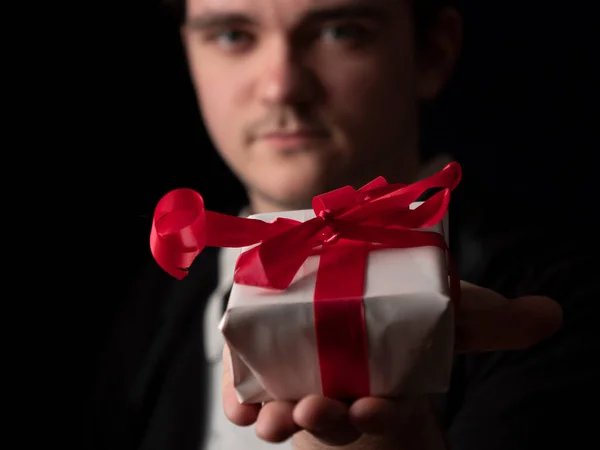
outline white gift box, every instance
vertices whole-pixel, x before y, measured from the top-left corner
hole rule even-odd
[[[453,306],[451,302],[446,252],[436,246],[419,248],[374,250],[369,253],[363,299],[366,326],[371,396],[389,396],[445,393],[449,386],[453,358],[454,334]],[[311,256],[305,261],[287,290],[278,291],[238,284],[233,285],[227,308],[219,327],[230,349],[233,382],[239,401],[245,403],[258,403],[275,399],[294,401],[311,394],[322,394],[314,317],[313,300],[319,256]],[[304,222],[316,216],[311,209],[250,216],[270,223],[279,216]],[[448,244],[447,215],[439,224],[422,231],[433,231],[442,235]],[[417,207],[421,203],[414,203],[411,208]]]

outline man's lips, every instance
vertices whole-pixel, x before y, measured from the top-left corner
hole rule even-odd
[[[292,147],[310,143],[327,138],[329,134],[322,130],[302,130],[298,131],[281,131],[265,133],[259,136],[258,140],[265,142],[276,147]]]

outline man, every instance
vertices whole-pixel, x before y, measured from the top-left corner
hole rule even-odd
[[[350,405],[313,395],[297,403],[271,402],[261,405],[240,405],[235,398],[228,369],[221,364],[224,347],[216,328],[231,285],[235,252],[206,249],[196,261],[186,280],[173,283],[153,265],[152,285],[136,296],[135,316],[126,317],[115,345],[122,353],[125,400],[118,405],[110,448],[170,449],[270,449],[275,442],[286,448],[309,449],[445,449],[514,449],[542,448],[581,428],[568,427],[564,420],[577,412],[577,396],[591,384],[584,311],[594,288],[585,274],[586,262],[574,252],[563,262],[561,253],[542,253],[530,236],[513,233],[479,234],[480,253],[475,253],[479,286],[462,282],[463,299],[457,322],[457,352],[471,355],[458,358],[452,390],[435,411],[427,399],[359,399]],[[250,204],[242,214],[307,208],[313,195],[344,185],[360,186],[381,174],[392,182],[409,182],[441,168],[421,159],[419,151],[419,112],[422,104],[435,98],[450,77],[461,48],[461,17],[448,1],[424,0],[188,0],[182,4],[182,35],[198,100],[210,136],[225,161],[246,187]],[[469,230],[464,207],[457,206],[451,220],[459,238]],[[562,248],[557,235],[554,250]]]

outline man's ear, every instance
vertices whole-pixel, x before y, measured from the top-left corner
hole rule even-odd
[[[463,31],[463,23],[462,18],[456,9],[448,7],[443,9],[432,21],[417,49],[417,66],[419,71],[417,81],[417,89],[420,100],[428,101],[434,99],[447,83],[453,72],[458,61],[462,45]]]

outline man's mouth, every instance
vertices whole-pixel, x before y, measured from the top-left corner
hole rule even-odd
[[[297,147],[315,143],[315,142],[324,140],[329,137],[329,133],[323,130],[311,129],[304,129],[306,130],[290,131],[276,131],[264,133],[259,136],[259,140],[277,148],[284,148]]]

